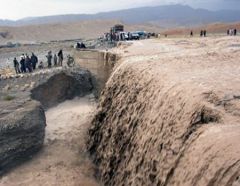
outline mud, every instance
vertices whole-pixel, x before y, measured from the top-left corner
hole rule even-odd
[[[93,88],[91,81],[91,74],[87,71],[76,67],[75,69],[59,68],[38,71],[34,73],[2,78],[0,80],[0,139],[0,174],[7,176],[16,170],[22,170],[18,168],[21,165],[27,169],[26,175],[32,179],[30,175],[31,165],[24,162],[27,160],[37,161],[37,157],[41,154],[40,162],[43,161],[46,169],[47,163],[42,158],[48,158],[49,153],[54,153],[59,154],[66,151],[67,156],[60,156],[60,159],[55,155],[56,161],[60,160],[72,155],[68,160],[74,161],[78,158],[73,159],[77,154],[77,149],[83,150],[76,141],[76,136],[73,136],[75,130],[80,132],[77,134],[82,135],[81,131],[78,127],[84,127],[85,122],[87,123],[87,116],[90,116],[91,107],[94,110],[90,103],[90,97],[85,98],[85,100],[80,100],[79,105],[66,105],[66,109],[63,105],[57,112],[61,115],[55,115],[53,110],[52,115],[58,118],[51,118],[52,120],[61,118],[61,120],[48,122],[52,125],[56,124],[62,130],[62,132],[68,131],[62,143],[55,143],[55,139],[48,141],[47,147],[42,149],[44,141],[46,121],[45,111],[66,100],[70,100],[77,96],[82,97],[91,93]],[[50,133],[56,133],[59,128],[51,128]],[[71,140],[66,144],[66,139],[71,132]],[[83,123],[79,126],[76,124],[80,118]],[[34,181],[30,185],[37,185],[42,184]],[[66,147],[70,147],[69,151],[63,149]],[[94,96],[91,96],[92,101],[94,102]],[[18,178],[17,181],[24,185]],[[56,152],[50,148],[50,146],[56,150]],[[4,181],[2,185],[8,185]],[[39,170],[41,165],[35,169]],[[84,143],[84,139],[82,139],[81,143]],[[54,174],[58,174],[55,169]],[[77,174],[73,172],[73,176]],[[8,184],[12,184],[11,180]],[[73,100],[77,103],[78,100]],[[55,161],[53,156],[52,161]],[[49,129],[48,131],[47,135],[49,135]],[[69,127],[69,130],[65,130]],[[63,124],[59,122],[64,122]]]
[[[81,71],[79,68],[79,71],[71,72],[69,74],[62,72],[53,76],[50,78],[44,83],[43,83],[31,90],[31,95],[32,99],[37,100],[42,104],[45,109],[50,108],[66,100],[70,100],[77,96],[81,97],[84,96],[92,91],[93,89],[91,74],[87,71]]]
[[[88,158],[88,155],[86,151],[85,142],[87,130],[96,107],[95,99],[93,95],[90,95],[83,98],[76,98],[73,100],[65,102],[48,110],[46,114],[47,123],[45,140],[43,148],[40,152],[29,161],[15,169],[0,179],[0,186],[24,186],[28,185],[35,186],[57,185],[62,186],[100,186],[101,184],[94,179],[94,173],[95,167]]]
[[[173,39],[141,41],[137,42],[132,46],[123,50],[114,49],[124,57],[108,81],[101,98],[97,114],[92,121],[93,125],[89,131],[88,149],[95,163],[99,169],[99,178],[107,185],[155,185],[159,186],[170,185],[239,185],[240,161],[239,155],[240,151],[240,127],[239,76],[240,72],[238,60],[240,56],[240,51],[235,48],[229,48],[229,45],[240,43],[240,38],[209,38],[204,40],[196,39],[187,39],[183,41],[179,39]]]
[[[74,57],[77,64],[82,68],[86,69],[90,71],[92,75],[92,81],[95,88],[94,89],[94,93],[96,97],[99,97],[102,91],[112,72],[114,67],[118,60],[118,56],[105,50],[104,51],[94,50],[76,50],[74,53]]]

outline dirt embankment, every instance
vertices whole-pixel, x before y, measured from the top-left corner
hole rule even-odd
[[[45,133],[46,119],[44,110],[63,102],[63,101],[72,99],[77,96],[83,97],[84,96],[91,93],[93,88],[91,79],[91,75],[89,71],[78,68],[63,68],[59,68],[37,71],[30,74],[26,74],[0,80],[0,158],[0,175],[7,175],[6,173],[11,169],[24,162],[23,160],[30,160],[40,149],[41,151],[44,141]],[[0,179],[0,186],[1,184],[1,177]]]
[[[190,39],[186,40],[174,39],[140,41],[123,51],[115,51],[122,54],[124,60],[116,69],[106,86],[101,98],[98,112],[93,121],[93,125],[89,132],[90,134],[88,148],[99,168],[99,177],[107,185],[217,185],[240,185],[240,142],[240,89],[239,85],[240,73],[239,63],[240,51],[240,38],[226,38]]]
[[[90,95],[83,98],[76,98],[73,100],[64,102],[53,108],[49,109],[46,113],[47,124],[45,141],[42,150],[28,161],[12,170],[12,171],[0,178],[0,186],[24,186],[28,185],[35,186],[52,186],[56,185],[61,186],[97,186],[102,185],[93,178],[94,168],[85,151],[85,142],[87,130],[88,128],[95,109],[95,102],[92,95]]]

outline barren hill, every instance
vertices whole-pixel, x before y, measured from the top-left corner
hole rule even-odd
[[[87,39],[92,38],[96,38],[102,35],[106,32],[109,32],[110,28],[115,24],[120,23],[120,21],[114,20],[94,20],[90,21],[84,21],[68,23],[51,24],[33,25],[24,26],[18,27],[0,27],[0,44],[4,44],[8,42],[16,42],[25,43],[40,42],[56,40],[79,39],[85,38]],[[126,30],[132,31],[137,30],[146,30],[150,32],[159,32],[161,29],[161,27],[148,24],[139,24],[137,25],[126,25]]]
[[[211,11],[204,9],[196,9],[189,6],[178,4],[173,5],[167,5],[147,7],[133,8],[129,9],[106,12],[99,13],[95,14],[79,14],[59,15],[39,17],[32,17],[21,19],[16,21],[6,20],[0,20],[0,25],[5,26],[10,26],[29,25],[33,24],[37,25],[39,24],[62,23],[77,22],[79,21],[94,20],[98,19],[105,20],[111,19],[120,20],[126,23],[135,24],[140,24],[154,22],[154,23],[165,27],[184,26],[199,25],[217,22],[232,22],[240,20],[240,15],[238,10],[229,10]]]

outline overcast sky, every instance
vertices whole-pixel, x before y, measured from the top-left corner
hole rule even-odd
[[[40,16],[51,15],[63,14],[76,13],[94,13],[98,12],[130,8],[134,7],[149,6],[172,4],[180,3],[189,5],[195,8],[204,8],[212,10],[225,9],[240,9],[240,0],[0,0],[0,19],[14,19],[14,20],[26,17]]]

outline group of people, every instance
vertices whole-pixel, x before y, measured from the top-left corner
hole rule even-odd
[[[200,37],[206,37],[207,35],[207,31],[205,30],[201,30],[200,33]]]
[[[26,73],[28,72],[30,73],[37,69],[37,63],[39,69],[43,69],[44,67],[42,60],[38,65],[38,58],[33,52],[30,58],[28,55],[29,54],[22,54],[20,57],[20,61],[18,61],[16,57],[14,58],[13,63],[16,74],[22,73]],[[61,50],[57,53],[59,54],[54,54],[54,56],[53,56],[51,51],[49,51],[46,57],[47,58],[48,68],[51,68],[52,66],[52,59],[54,63],[54,66],[62,66],[63,60],[63,51]]]
[[[54,54],[54,56],[52,55],[52,51],[49,51],[46,57],[47,58],[48,68],[51,68],[52,66],[52,58],[53,60],[54,66],[62,66],[63,64],[62,65],[63,59],[63,51],[61,50],[57,53],[59,54]]]
[[[228,29],[227,31],[227,35],[234,36],[238,35],[237,34],[237,29],[236,28],[234,29]],[[207,31],[205,30],[201,30],[200,33],[200,37],[206,37],[207,35]],[[193,37],[193,31],[190,31],[190,36]]]
[[[36,68],[36,66],[38,62],[38,58],[33,52],[30,58],[27,54],[22,54],[20,58],[20,60],[19,62],[16,58],[16,56],[13,61],[15,70],[17,74],[22,73],[30,72],[30,73],[34,71]]]
[[[205,30],[201,30],[200,33],[200,37],[206,37],[207,35],[207,31]],[[190,37],[194,37],[192,36],[194,35],[192,29],[190,32]]]
[[[227,31],[227,35],[234,36],[238,35],[237,34],[237,29],[230,29],[228,30]]]
[[[77,42],[74,46],[74,48],[79,49],[86,49],[86,45],[82,42]]]

